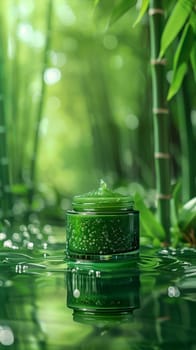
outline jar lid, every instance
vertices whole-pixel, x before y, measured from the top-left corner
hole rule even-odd
[[[103,212],[107,211],[107,212],[120,210],[121,211],[125,211],[133,209],[134,202],[133,201],[131,196],[125,196],[109,189],[106,184],[102,179],[100,182],[100,187],[95,191],[90,192],[86,194],[74,196],[72,206],[73,204],[73,209],[77,211],[96,211]]]

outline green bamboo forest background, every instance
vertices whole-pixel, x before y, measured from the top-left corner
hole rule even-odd
[[[141,231],[143,242],[156,245],[162,242],[175,245],[183,241],[195,246],[196,212],[196,55],[196,0],[140,0],[95,0],[1,0],[0,13],[0,216],[2,224],[6,221],[29,220],[31,213],[36,213],[44,222],[64,223],[64,212],[70,205],[72,196],[96,188],[101,178],[120,192],[132,194],[137,207],[141,213]]]

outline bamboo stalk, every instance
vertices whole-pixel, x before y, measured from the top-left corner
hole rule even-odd
[[[95,46],[92,55],[92,49],[90,53],[84,52],[83,59],[84,63],[88,62],[89,72],[82,75],[81,84],[85,93],[84,97],[85,97],[86,104],[92,135],[93,146],[95,165],[104,177],[112,174],[112,179],[115,183],[123,177],[122,172],[122,168],[120,160],[119,143],[119,137],[113,116],[106,84],[105,81],[105,75],[103,62],[98,59],[99,51],[97,51],[96,60],[94,59],[95,51]],[[92,82],[92,79],[97,90],[91,88]],[[89,57],[85,57],[87,53]]]
[[[51,39],[51,28],[52,18],[53,0],[48,0],[47,10],[47,14],[46,19],[47,17],[46,30],[46,39],[45,46],[43,54],[43,63],[42,74],[41,89],[40,98],[37,111],[37,118],[35,128],[34,140],[33,145],[32,155],[30,167],[30,174],[31,188],[29,194],[29,205],[31,206],[35,189],[36,181],[36,168],[38,155],[39,143],[39,136],[40,124],[41,122],[44,103],[44,101],[46,86],[44,80],[44,73],[46,68],[48,64],[48,53],[50,45]]]
[[[24,140],[28,140],[32,138],[31,137],[33,126],[32,128],[33,122],[32,124],[33,118],[33,109],[32,98],[29,92],[29,82],[28,77],[31,72],[28,72],[24,78],[24,86],[23,90],[22,90],[25,96],[25,99],[24,99],[22,108],[20,112],[21,114],[21,120],[22,120],[20,132],[20,138],[22,141],[18,150],[18,156],[20,159],[20,165],[18,175],[18,181],[19,183],[23,183],[24,179],[24,170],[26,165],[27,167],[29,160],[28,153],[29,147],[23,147],[23,144]],[[32,51],[31,54],[33,54]]]
[[[160,42],[163,28],[164,18],[164,13],[161,0],[151,0],[149,9],[150,23],[151,54],[152,79],[153,109],[154,142],[155,170],[157,197],[157,212],[159,219],[165,230],[165,239],[168,244],[170,240],[169,228],[170,230],[170,200],[171,196],[170,187],[170,164],[169,141],[169,113],[166,102],[166,90],[165,67],[166,62],[164,58],[160,60],[159,58],[160,46]]]
[[[19,149],[20,142],[19,123],[20,116],[19,105],[21,78],[19,59],[21,46],[17,34],[17,29],[20,22],[20,16],[18,15],[13,24],[12,31],[11,36],[12,34],[12,39],[14,43],[14,56],[10,66],[11,74],[11,92],[10,90],[11,96],[10,101],[11,111],[10,109],[11,119],[10,127],[11,131],[12,139],[10,139],[12,146],[11,152],[12,152],[11,158],[12,160],[12,175],[15,182],[18,182],[18,174],[20,167],[20,158],[18,153]],[[19,6],[19,2],[17,0],[15,4],[17,9]]]
[[[100,177],[104,177],[103,170],[103,159],[105,154],[104,152],[100,152],[100,149],[103,149],[102,144],[100,144],[100,131],[98,127],[97,128],[96,120],[95,116],[96,112],[94,108],[93,101],[92,91],[93,90],[89,89],[90,85],[89,81],[87,81],[87,76],[86,71],[84,75],[83,70],[81,70],[82,72],[80,82],[82,90],[85,91],[84,98],[85,98],[85,102],[87,113],[89,124],[90,129],[91,133],[93,150],[92,151],[92,157],[94,161],[94,168],[95,166],[97,172],[100,172]]]
[[[110,96],[109,96],[105,78],[106,77],[106,73],[104,70],[104,64],[100,62],[100,69],[99,73],[100,85],[100,96],[102,101],[101,106],[101,113],[107,117],[106,130],[106,140],[108,137],[108,149],[110,146],[110,156],[112,159],[112,167],[115,174],[115,182],[118,183],[124,176],[124,172],[122,166],[120,152],[120,147],[119,132],[117,127],[115,121],[110,101]]]
[[[7,122],[6,109],[6,82],[5,78],[6,64],[6,58],[5,47],[3,42],[4,32],[4,23],[3,19],[2,8],[1,7],[0,16],[0,21],[1,25],[0,34],[0,207],[1,213],[0,218],[5,218],[11,216],[12,203],[11,192],[10,183],[11,185],[10,176],[10,169],[8,153],[7,134],[7,125],[6,120]]]
[[[195,146],[194,139],[193,130],[191,122],[191,98],[189,93],[186,92],[190,91],[188,84],[188,79],[185,78],[182,86],[182,90],[177,96],[177,100],[179,120],[179,132],[181,145],[182,155],[181,159],[182,179],[182,201],[185,202],[189,200],[194,197],[196,192],[195,177],[196,173],[195,172],[196,167],[195,166],[195,162],[193,162],[195,155]]]
[[[98,53],[97,55],[96,63],[94,59],[91,60],[92,69],[92,73],[96,82],[96,96],[94,96],[94,104],[99,116],[98,119],[97,126],[99,125],[100,129],[100,133],[102,140],[103,146],[103,150],[102,154],[105,153],[105,167],[106,173],[113,173],[113,177],[115,182],[117,182],[123,178],[123,172],[120,158],[119,137],[117,128],[112,114],[113,114],[110,103],[110,97],[109,97],[105,80],[105,75],[103,63],[99,59]]]

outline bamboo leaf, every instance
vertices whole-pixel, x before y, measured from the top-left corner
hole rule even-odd
[[[180,226],[182,230],[186,230],[190,226],[195,228],[196,226],[196,197],[194,197],[183,206],[179,213],[179,226]]]
[[[196,41],[195,39],[194,46],[192,47],[191,54],[191,63],[194,75],[194,77],[196,82]]]
[[[181,196],[181,192],[182,186],[181,180],[174,185],[172,192],[172,196],[170,204],[171,206],[171,221],[173,228],[178,226],[178,217],[179,205]]]
[[[185,26],[181,38],[174,57],[173,76],[172,82],[170,87],[168,96],[168,100],[170,99],[176,94],[180,87],[187,70],[187,64],[189,60],[191,50],[193,45],[194,39],[194,34],[192,28],[189,23]]]
[[[100,3],[100,0],[94,0],[94,2],[92,7],[92,11],[94,14],[96,10]]]
[[[180,40],[179,44],[177,48],[176,53],[174,57],[174,70],[176,70],[181,63],[186,62],[188,61],[193,44],[194,40],[194,34],[192,28],[188,23],[186,27],[185,27]]]
[[[136,0],[120,0],[122,1],[115,6],[114,7],[110,17],[108,27],[110,27],[112,25],[127,12],[128,12],[128,10],[136,4]]]
[[[191,52],[190,58],[195,80],[196,82],[196,39],[195,39]],[[190,19],[190,23],[192,27],[193,31],[196,37],[196,12],[193,12]]]
[[[97,7],[99,6],[100,0],[94,0],[94,2],[92,8],[92,14],[94,17]]]
[[[161,240],[163,240],[165,237],[164,229],[163,229],[162,225],[158,222],[156,218],[147,206],[145,205],[143,200],[141,196],[137,193],[134,198],[135,204],[136,204],[136,208],[140,211],[140,218],[141,224],[144,230],[146,235],[151,238],[154,239],[155,237]]]
[[[194,11],[193,11],[190,18],[190,23],[195,34],[196,34],[196,12]]]
[[[99,4],[100,0],[94,0],[94,8]]]
[[[133,25],[133,27],[134,27],[140,22],[147,10],[149,5],[149,0],[143,0],[142,3],[138,16],[136,20]]]
[[[14,184],[16,185],[12,185],[11,189],[13,194],[20,195],[24,195],[28,193],[28,189],[26,185],[22,184]]]
[[[180,30],[181,30],[189,16],[190,15],[195,2],[195,0],[178,0],[177,4],[175,5],[174,9],[167,22],[164,30],[162,35],[161,42],[160,56],[161,58],[164,54],[169,45],[171,44],[178,34]]]
[[[169,100],[176,94],[180,87],[182,83],[184,77],[187,71],[187,65],[186,63],[182,63],[178,68],[175,74],[175,77],[173,78],[172,85],[171,85],[168,93],[167,100]]]

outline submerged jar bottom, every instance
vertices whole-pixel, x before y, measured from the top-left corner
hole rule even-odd
[[[121,253],[109,254],[82,254],[74,252],[68,251],[70,252],[66,252],[66,258],[67,260],[72,259],[77,259],[93,261],[119,261],[129,259],[133,256],[135,256],[139,255],[139,249],[137,249],[130,251]]]
[[[100,311],[94,310],[96,311],[88,310],[74,309],[73,314],[73,320],[76,322],[90,324],[96,324],[97,327],[101,324],[107,324],[111,322],[112,323],[116,322],[119,323],[130,321],[131,318],[132,320],[133,314],[133,309],[129,308],[131,309],[121,310],[116,310],[114,311],[106,309],[102,311],[98,310]]]

